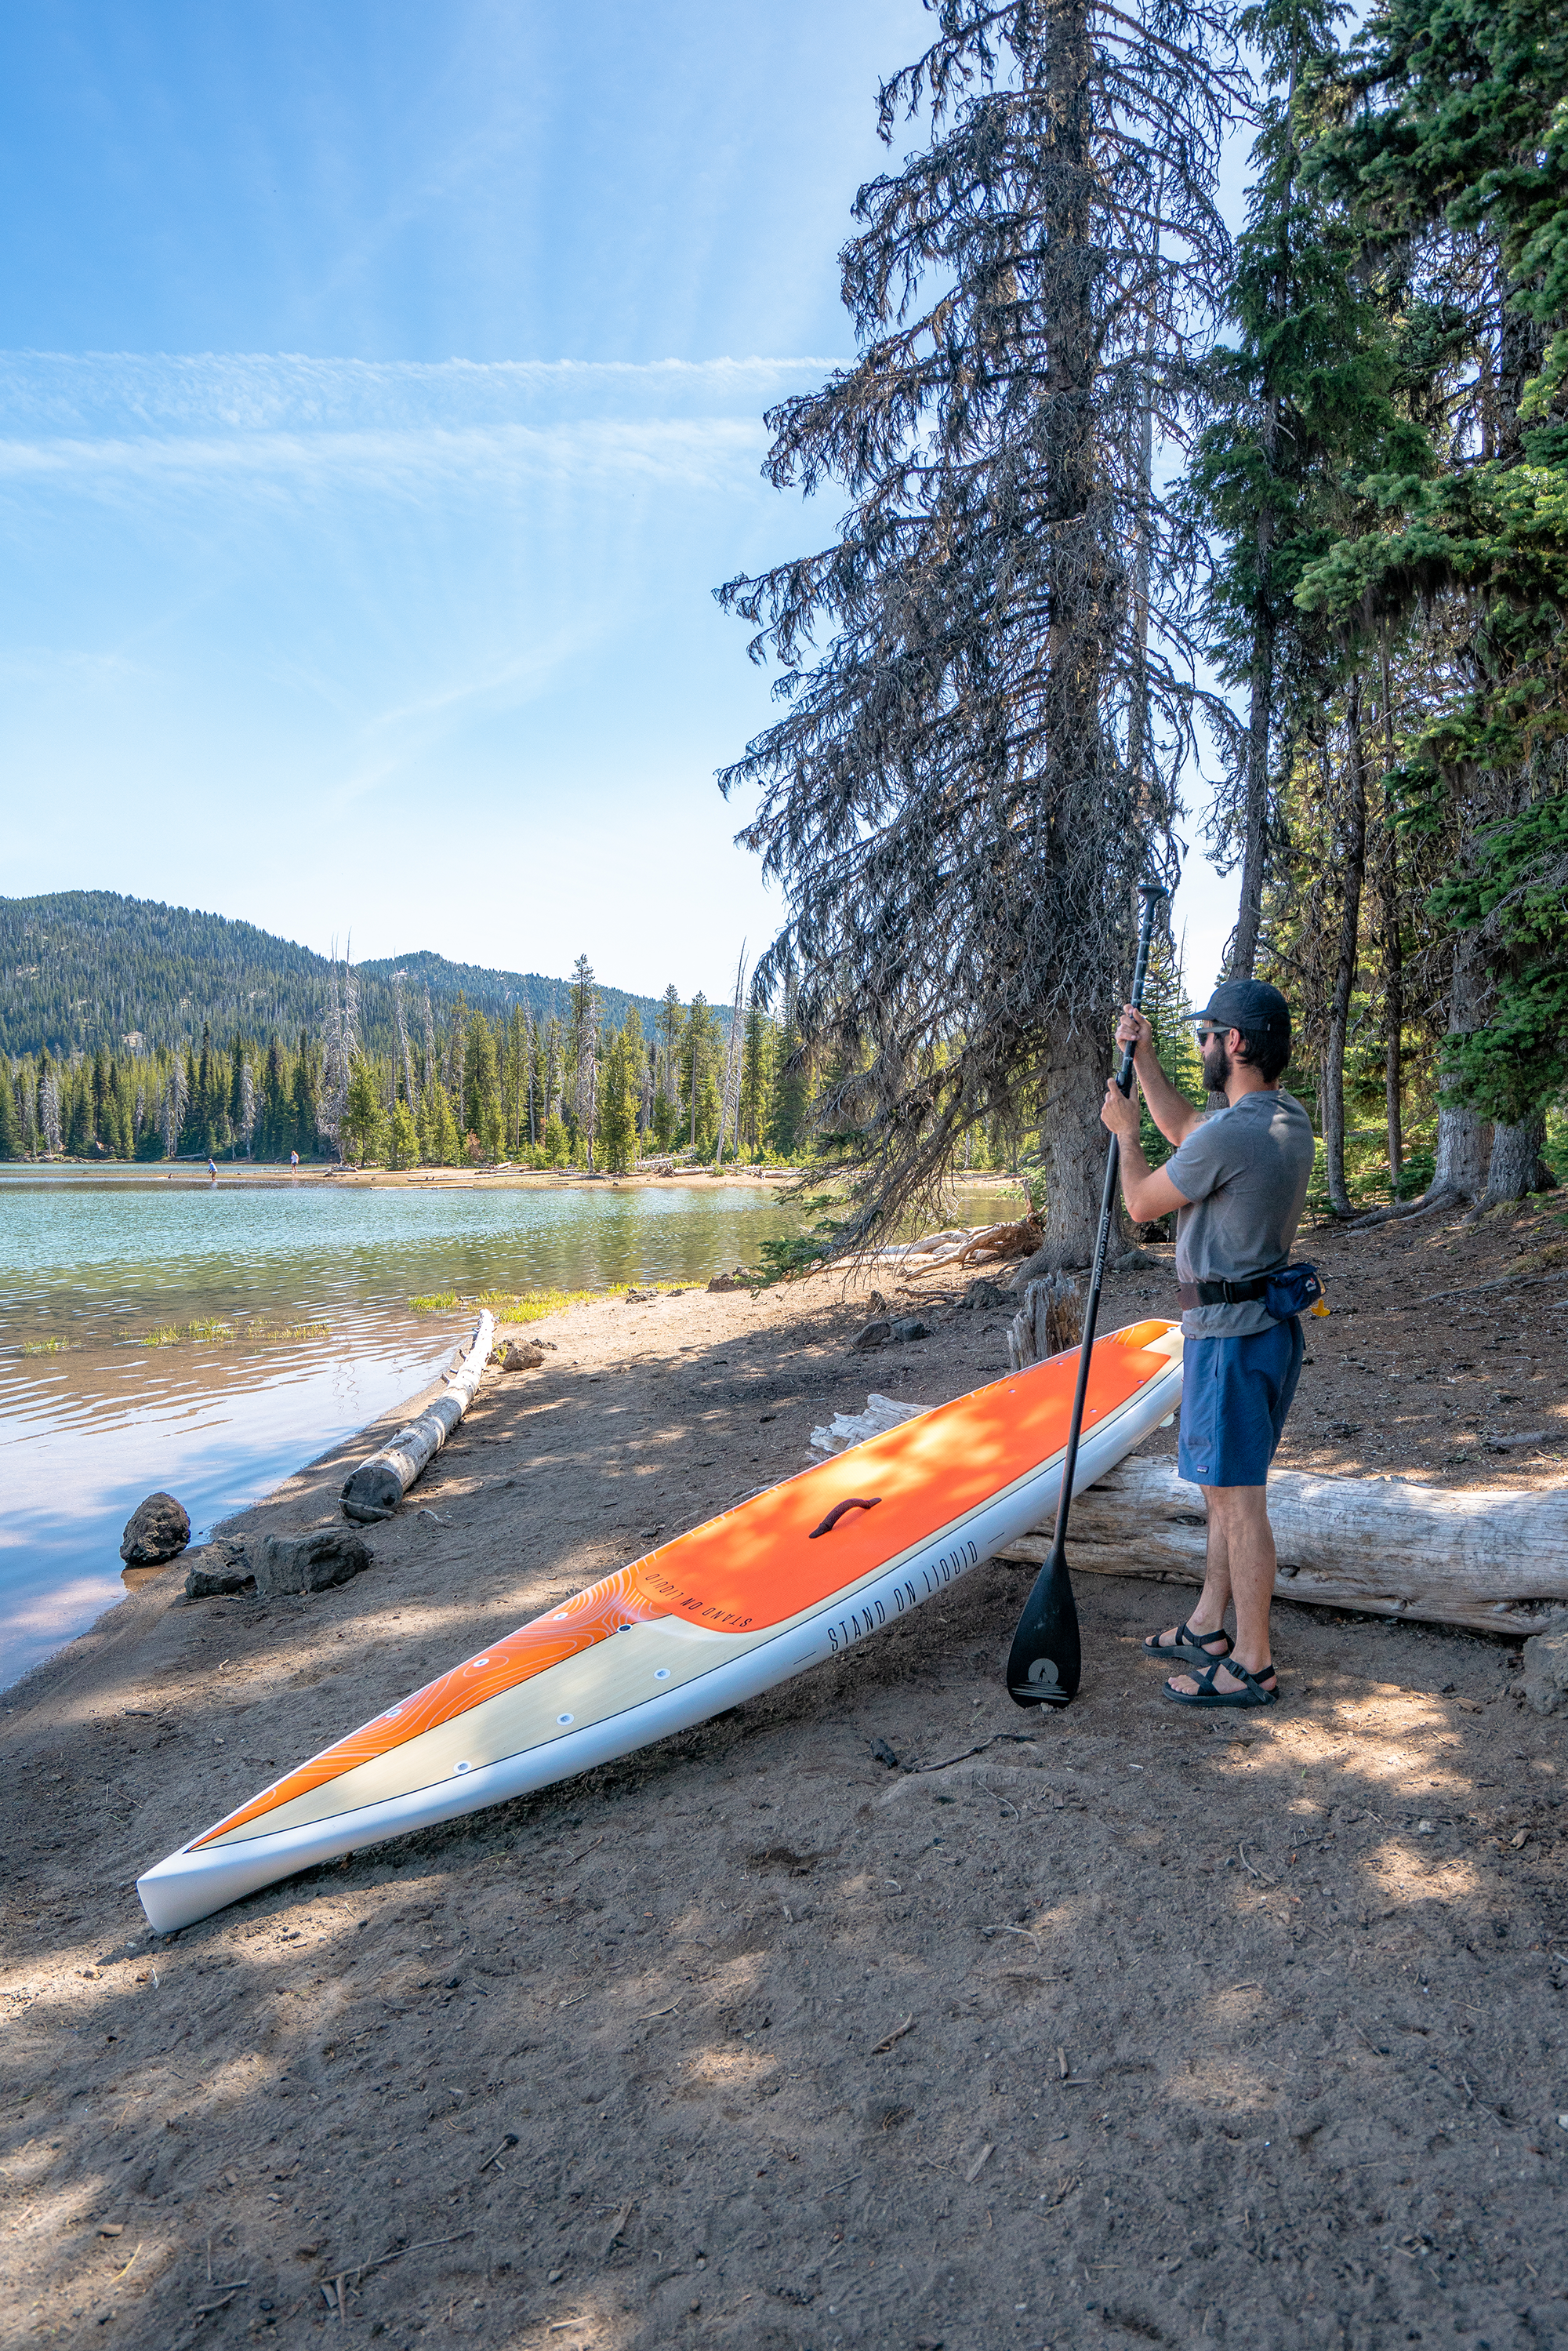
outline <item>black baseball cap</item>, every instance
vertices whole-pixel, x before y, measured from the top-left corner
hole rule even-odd
[[[1289,1005],[1282,994],[1270,984],[1249,978],[1220,981],[1215,987],[1206,1008],[1189,1015],[1190,1021],[1221,1032],[1235,1029],[1245,1033],[1289,1039],[1291,1026]]]

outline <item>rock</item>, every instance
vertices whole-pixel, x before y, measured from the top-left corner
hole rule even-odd
[[[373,1564],[372,1555],[360,1537],[343,1529],[328,1527],[296,1536],[267,1536],[251,1560],[258,1598],[331,1588],[350,1579]]]
[[[894,1343],[912,1343],[932,1336],[932,1326],[919,1317],[894,1318],[891,1326],[891,1333]]]
[[[638,1304],[656,1302],[659,1294],[656,1289],[642,1290],[630,1286],[624,1293],[624,1302],[631,1304]]]
[[[706,1286],[709,1292],[730,1292],[747,1289],[749,1285],[743,1268],[737,1267],[729,1272],[720,1272],[711,1279]]]
[[[155,1492],[143,1500],[136,1509],[124,1530],[119,1553],[125,1565],[136,1566],[158,1564],[174,1558],[188,1546],[192,1528],[186,1510],[173,1497],[162,1492]]]
[[[972,1309],[993,1309],[1002,1305],[1007,1295],[996,1281],[988,1277],[981,1277],[973,1282],[966,1294],[964,1304]]]
[[[497,1351],[495,1359],[504,1372],[514,1372],[539,1368],[545,1361],[545,1351],[538,1342],[508,1340]]]
[[[863,1326],[851,1343],[852,1351],[863,1352],[874,1351],[890,1343],[893,1332],[893,1324],[890,1318],[883,1317],[873,1320]]]
[[[1568,1624],[1563,1624],[1553,1630],[1534,1636],[1525,1642],[1523,1691],[1533,1709],[1543,1717],[1568,1708]]]
[[[242,1542],[234,1539],[219,1539],[191,1554],[184,1588],[187,1598],[232,1595],[254,1587],[254,1576]]]

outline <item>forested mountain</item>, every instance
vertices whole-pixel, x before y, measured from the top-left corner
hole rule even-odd
[[[72,892],[0,900],[0,1052],[9,1057],[164,1050],[198,1043],[205,1028],[225,1039],[236,1030],[256,1039],[320,1030],[329,1001],[329,962],[309,950],[240,920],[107,893]],[[454,963],[432,953],[356,966],[361,1036],[367,1050],[391,1055],[397,1037],[392,974],[401,970],[411,1018],[428,989],[434,1014],[443,1023],[459,996],[494,1022],[521,1005],[536,1021],[566,1009],[568,981]],[[633,1005],[651,1031],[660,999],[600,986],[603,1017],[618,1029]],[[715,1012],[727,1032],[729,1014],[725,1006]]]

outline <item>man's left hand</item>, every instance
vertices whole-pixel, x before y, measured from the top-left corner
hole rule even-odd
[[[1102,1115],[1103,1123],[1124,1143],[1137,1141],[1141,1131],[1141,1107],[1135,1090],[1130,1096],[1124,1096],[1113,1077],[1108,1082]]]

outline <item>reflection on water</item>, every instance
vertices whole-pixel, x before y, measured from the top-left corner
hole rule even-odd
[[[768,1194],[715,1182],[692,1189],[345,1186],[26,1169],[0,1171],[0,1683],[8,1682],[84,1627],[122,1592],[117,1550],[124,1521],[145,1493],[163,1488],[183,1501],[198,1535],[425,1384],[468,1325],[464,1314],[416,1316],[407,1299],[433,1292],[601,1288],[621,1280],[706,1280],[716,1268],[755,1259],[760,1239],[794,1223]]]

